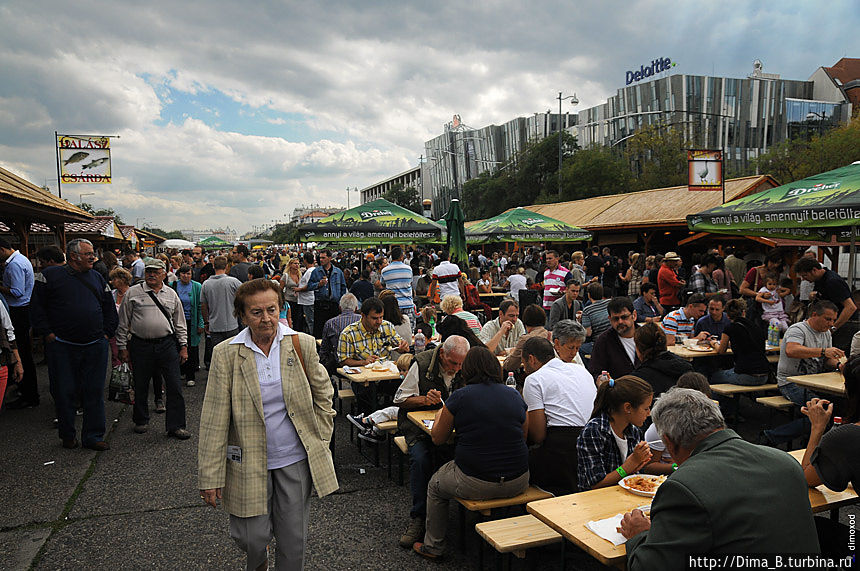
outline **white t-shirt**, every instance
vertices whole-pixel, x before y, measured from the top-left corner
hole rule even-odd
[[[635,349],[635,341],[633,337],[629,338],[624,338],[619,336],[619,340],[620,340],[629,358],[631,363],[635,363],[635,356],[636,358]]]
[[[620,437],[615,434],[614,430],[611,430],[613,436],[616,442],[618,448],[622,459],[626,459],[628,455],[628,443],[625,437]]]
[[[315,297],[315,291],[303,291],[297,293],[297,302],[301,305],[314,305]],[[299,282],[299,287],[303,287],[307,286],[314,268],[312,267],[306,269]]]
[[[518,300],[518,293],[520,290],[527,289],[527,280],[525,275],[521,274],[513,274],[508,279],[511,297],[515,300]]]
[[[479,279],[477,282],[476,286],[478,287],[483,286],[492,286],[492,282],[487,280]]]
[[[661,461],[669,463],[673,462],[671,455],[666,451],[666,447],[659,434],[653,422],[646,431],[645,436],[645,440],[651,449],[656,451],[661,452]]]
[[[554,357],[537,371],[527,376],[523,390],[523,396],[529,411],[544,409],[548,426],[584,426],[590,418],[594,405],[596,390],[593,378],[584,367],[571,363],[567,363]]]

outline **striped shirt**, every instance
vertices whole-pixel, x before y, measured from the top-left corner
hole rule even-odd
[[[610,299],[604,299],[593,302],[584,308],[583,307],[581,322],[584,328],[591,328],[591,335],[589,340],[595,340],[601,333],[610,328],[610,324],[608,312],[608,306]]]
[[[668,313],[662,322],[662,326],[666,335],[675,335],[682,334],[690,336],[694,333],[695,319],[687,317],[683,307]]]
[[[546,269],[544,273],[544,283],[543,308],[547,311],[549,311],[554,301],[564,294],[565,286],[565,282],[570,276],[570,272],[560,264],[555,270]]]
[[[452,314],[450,314],[464,320],[469,328],[477,335],[480,335],[482,327],[476,315],[470,312],[462,309]]]
[[[458,281],[460,274],[460,268],[456,265],[448,261],[443,261],[432,271],[432,278],[438,281],[439,289],[439,300],[443,299],[447,295],[453,295],[460,296],[459,282]]]
[[[413,308],[412,289],[412,281],[413,273],[411,267],[400,261],[395,261],[388,264],[381,272],[383,285],[394,292],[401,310],[407,310]]]

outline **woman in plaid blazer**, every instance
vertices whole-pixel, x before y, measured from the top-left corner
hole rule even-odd
[[[217,498],[230,515],[230,534],[248,555],[247,569],[267,568],[267,543],[274,533],[277,540],[277,569],[301,569],[303,562],[311,483],[320,497],[334,492],[338,485],[329,446],[333,428],[332,385],[324,367],[319,363],[314,338],[298,333],[277,321],[282,300],[280,288],[271,280],[257,279],[244,284],[237,290],[234,306],[236,313],[248,327],[232,339],[223,342],[214,348],[201,418],[198,457],[198,477],[202,500],[215,508]]]

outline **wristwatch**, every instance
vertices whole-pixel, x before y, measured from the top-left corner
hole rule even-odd
[[[822,347],[820,357],[823,358],[825,357],[825,348]]]

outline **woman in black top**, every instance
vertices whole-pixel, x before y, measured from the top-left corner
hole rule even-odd
[[[455,430],[457,437],[455,459],[442,466],[428,483],[426,531],[423,543],[416,542],[412,548],[422,556],[433,559],[443,555],[448,517],[448,501],[453,498],[484,499],[513,497],[524,492],[529,485],[528,450],[525,440],[526,426],[526,405],[518,391],[503,384],[502,369],[496,357],[486,347],[472,347],[466,355],[461,373],[466,380],[466,386],[453,392],[437,413],[431,432],[432,441],[436,445],[444,444]]]
[[[718,355],[724,354],[731,347],[735,363],[733,368],[715,372],[710,379],[712,384],[719,384],[724,383],[748,386],[757,386],[765,384],[768,380],[770,368],[765,349],[766,340],[760,328],[743,316],[746,310],[746,301],[742,299],[732,299],[726,304],[725,312],[731,323],[724,331],[719,342],[711,341]]]
[[[636,329],[634,336],[635,350],[641,364],[634,369],[631,374],[648,382],[652,387],[655,398],[663,392],[674,386],[681,375],[693,369],[692,364],[667,350],[665,333],[660,326],[655,323],[647,323]]]

